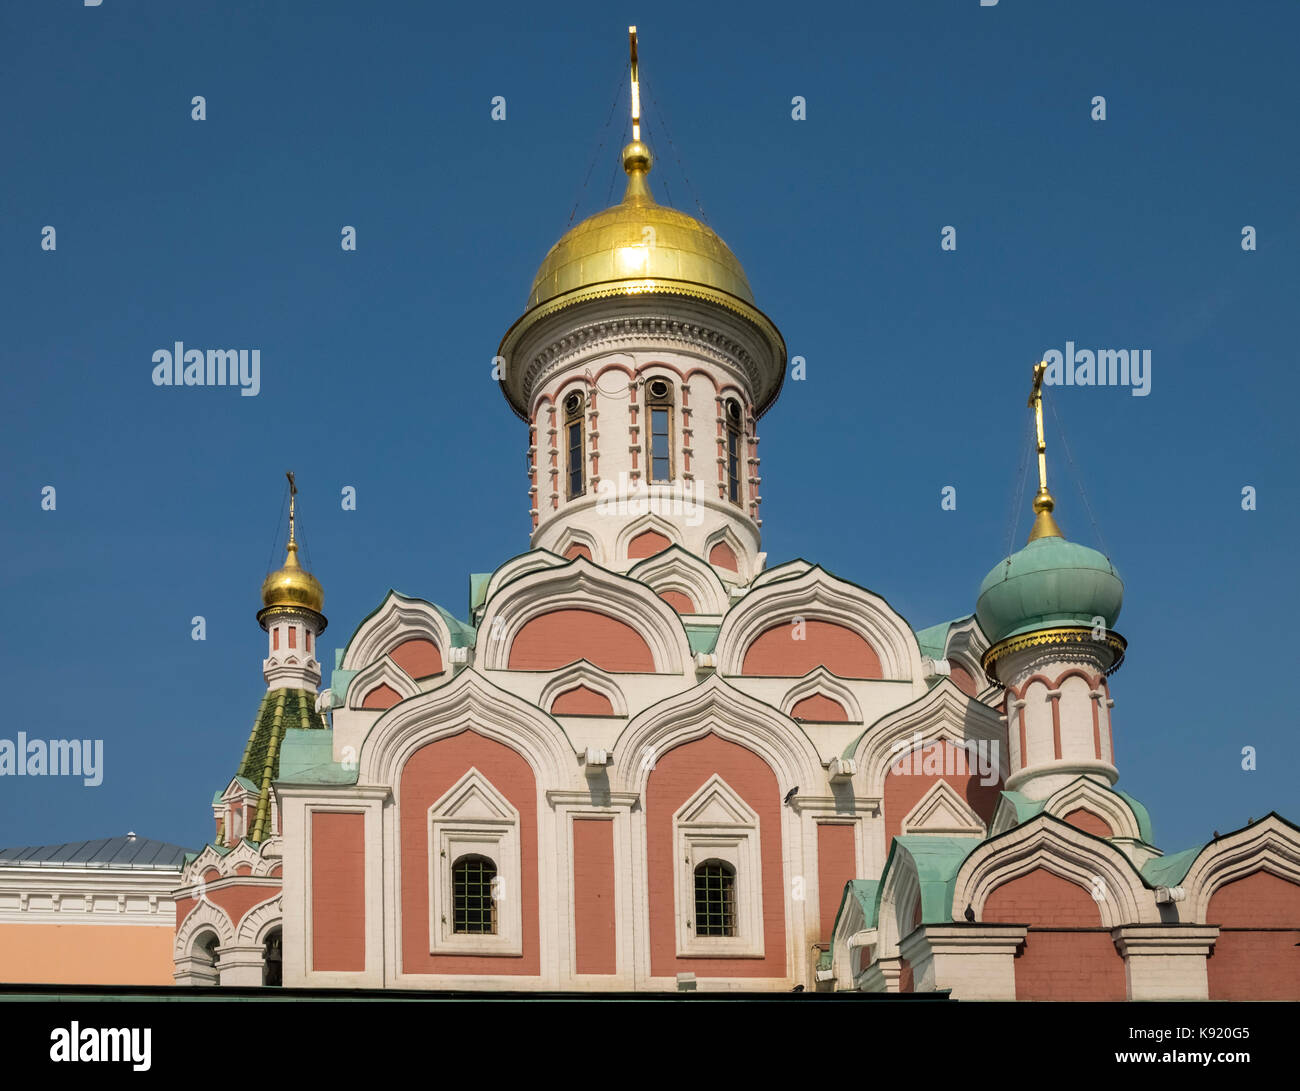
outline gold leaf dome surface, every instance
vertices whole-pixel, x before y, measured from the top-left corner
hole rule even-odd
[[[324,593],[320,582],[309,572],[301,567],[297,557],[298,546],[296,542],[290,541],[284,566],[267,576],[262,584],[261,595],[264,608],[279,607],[301,607],[320,613],[323,606]]]
[[[755,301],[743,267],[721,238],[707,226],[683,212],[656,203],[645,181],[652,161],[649,149],[637,140],[624,149],[624,166],[630,180],[623,201],[586,219],[568,231],[549,251],[534,278],[526,310],[565,297],[565,302],[622,292],[689,291],[690,286],[719,291],[753,305]]]

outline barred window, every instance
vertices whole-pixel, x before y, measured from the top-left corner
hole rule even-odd
[[[494,895],[494,881],[497,875],[497,867],[493,861],[483,856],[467,855],[454,861],[452,872],[453,912],[453,932],[457,934],[492,935],[497,934],[497,919]]]
[[[736,937],[735,888],[735,870],[727,864],[716,860],[709,860],[697,866],[694,871],[695,893],[695,934],[701,937]]]
[[[567,498],[572,499],[585,493],[584,438],[583,414],[585,407],[585,400],[581,394],[573,392],[566,397],[564,402],[566,441]]]
[[[742,502],[741,468],[742,464],[742,417],[739,403],[734,399],[729,399],[726,404],[727,475],[728,499],[738,505]]]

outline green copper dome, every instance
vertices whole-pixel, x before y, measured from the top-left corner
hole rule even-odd
[[[1055,536],[1037,538],[998,564],[982,581],[976,605],[977,621],[991,644],[1037,630],[1062,626],[1093,626],[1095,617],[1104,618],[1107,630],[1112,629],[1122,606],[1123,582],[1113,565],[1100,552]]]

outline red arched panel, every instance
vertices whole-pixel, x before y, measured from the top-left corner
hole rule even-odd
[[[843,706],[833,699],[820,694],[813,694],[798,701],[791,710],[791,716],[796,719],[820,722],[848,722],[848,716]]]
[[[427,639],[417,638],[407,640],[393,649],[389,654],[394,663],[413,679],[422,679],[442,672],[443,666],[440,652],[436,645]]]
[[[582,609],[561,609],[537,616],[523,626],[512,642],[508,659],[508,670],[552,670],[584,658],[607,671],[650,673],[655,670],[653,656],[647,642],[631,626],[602,614]]]
[[[657,532],[648,530],[637,535],[629,542],[627,554],[629,559],[636,559],[650,557],[668,548],[673,543],[665,536]]]
[[[555,696],[550,712],[555,715],[586,715],[609,716],[614,715],[614,709],[609,697],[580,684]]]
[[[799,677],[820,666],[841,677],[878,679],[884,675],[878,654],[864,638],[849,628],[835,623],[813,619],[802,622],[800,627],[791,622],[783,622],[769,628],[751,643],[744,654],[742,675]]]

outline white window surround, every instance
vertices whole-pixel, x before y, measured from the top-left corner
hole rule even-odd
[[[719,775],[715,774],[673,815],[674,893],[677,956],[681,957],[762,958],[764,953],[759,817]],[[735,935],[728,937],[695,935],[695,868],[709,860],[722,861],[734,869]]]
[[[521,894],[522,872],[518,810],[476,769],[472,768],[429,809],[430,953],[437,954],[516,956],[522,955]],[[477,855],[492,860],[498,872],[492,888],[496,899],[497,934],[458,934],[454,932],[452,869],[456,860],[465,855]]]

